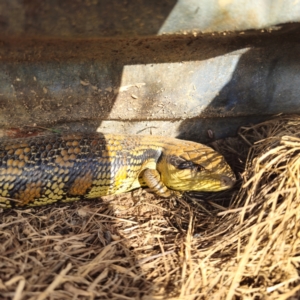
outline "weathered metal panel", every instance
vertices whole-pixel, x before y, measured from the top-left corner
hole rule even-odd
[[[204,34],[200,36],[170,37],[156,37],[144,39],[112,39],[89,41],[85,40],[75,41],[54,40],[2,39],[0,50],[0,127],[12,127],[36,124],[47,127],[59,124],[73,124],[77,122],[82,126],[105,131],[117,130],[126,133],[145,133],[151,129],[151,133],[185,137],[196,139],[199,135],[207,137],[206,130],[213,129],[217,138],[234,133],[238,125],[272,114],[300,112],[299,102],[300,86],[300,54],[299,25],[287,26],[284,30],[267,33],[250,32],[245,34],[218,35]]]
[[[207,131],[212,130],[216,138],[234,134],[238,126],[264,118],[271,114],[299,112],[300,76],[300,24],[284,25],[281,30],[265,30],[242,32],[199,33],[205,31],[242,28],[256,28],[298,19],[300,15],[300,4],[293,1],[268,1],[188,0],[118,1],[76,0],[68,1],[6,0],[0,2],[0,127],[4,128],[25,126],[62,127],[137,134],[161,134],[199,140],[209,140]]]
[[[1,0],[0,5],[0,31],[2,35],[23,37],[24,35],[32,37],[91,38],[121,36],[125,37],[132,36],[146,36],[160,34],[168,34],[194,32],[204,32],[227,31],[264,28],[281,23],[300,21],[300,2],[293,0],[243,0],[131,0],[123,1],[101,0],[42,0]]]

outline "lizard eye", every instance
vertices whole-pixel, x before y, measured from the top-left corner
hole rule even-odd
[[[195,167],[198,172],[200,172],[204,170],[205,170],[205,166],[204,168],[203,166],[199,164],[195,164]]]

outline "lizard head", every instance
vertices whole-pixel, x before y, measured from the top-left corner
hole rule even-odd
[[[161,175],[161,179],[168,188],[179,191],[192,191],[215,192],[225,190],[230,188],[234,185],[236,178],[232,170],[225,160],[224,157],[210,147],[192,142],[182,141],[179,148],[165,151],[157,166]]]

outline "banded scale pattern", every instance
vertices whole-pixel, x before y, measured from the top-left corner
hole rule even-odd
[[[134,184],[138,187],[137,177],[145,163],[157,160],[161,153],[159,149],[150,149],[145,144],[144,148],[134,137],[114,136],[104,136],[98,132],[94,134],[85,134],[49,135],[20,139],[8,139],[1,142],[0,157],[0,201],[0,207],[36,206],[48,204],[60,201],[65,202],[77,200],[84,198],[94,198],[105,195],[121,193],[134,188]]]
[[[204,145],[172,138],[153,136],[132,136],[95,133],[84,134],[78,133],[69,133],[67,134],[51,134],[26,138],[4,139],[0,140],[0,208],[9,208],[31,206],[37,206],[54,203],[59,201],[66,202],[87,198],[96,198],[101,196],[122,193],[138,187],[147,185],[152,191],[163,197],[168,197],[180,191],[218,191],[230,188],[234,184],[235,176],[223,157],[212,149]]]

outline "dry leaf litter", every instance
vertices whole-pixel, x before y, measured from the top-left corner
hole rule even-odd
[[[143,190],[117,196],[104,197],[100,200],[80,202],[69,205],[57,205],[33,209],[0,211],[0,299],[125,299],[141,299],[146,300],[175,299],[296,299],[300,297],[299,271],[300,253],[300,188],[299,184],[300,170],[300,116],[280,116],[257,125],[241,128],[238,137],[214,142],[213,146],[224,155],[233,167],[239,179],[234,189],[225,192],[189,194],[182,199],[163,200]]]

